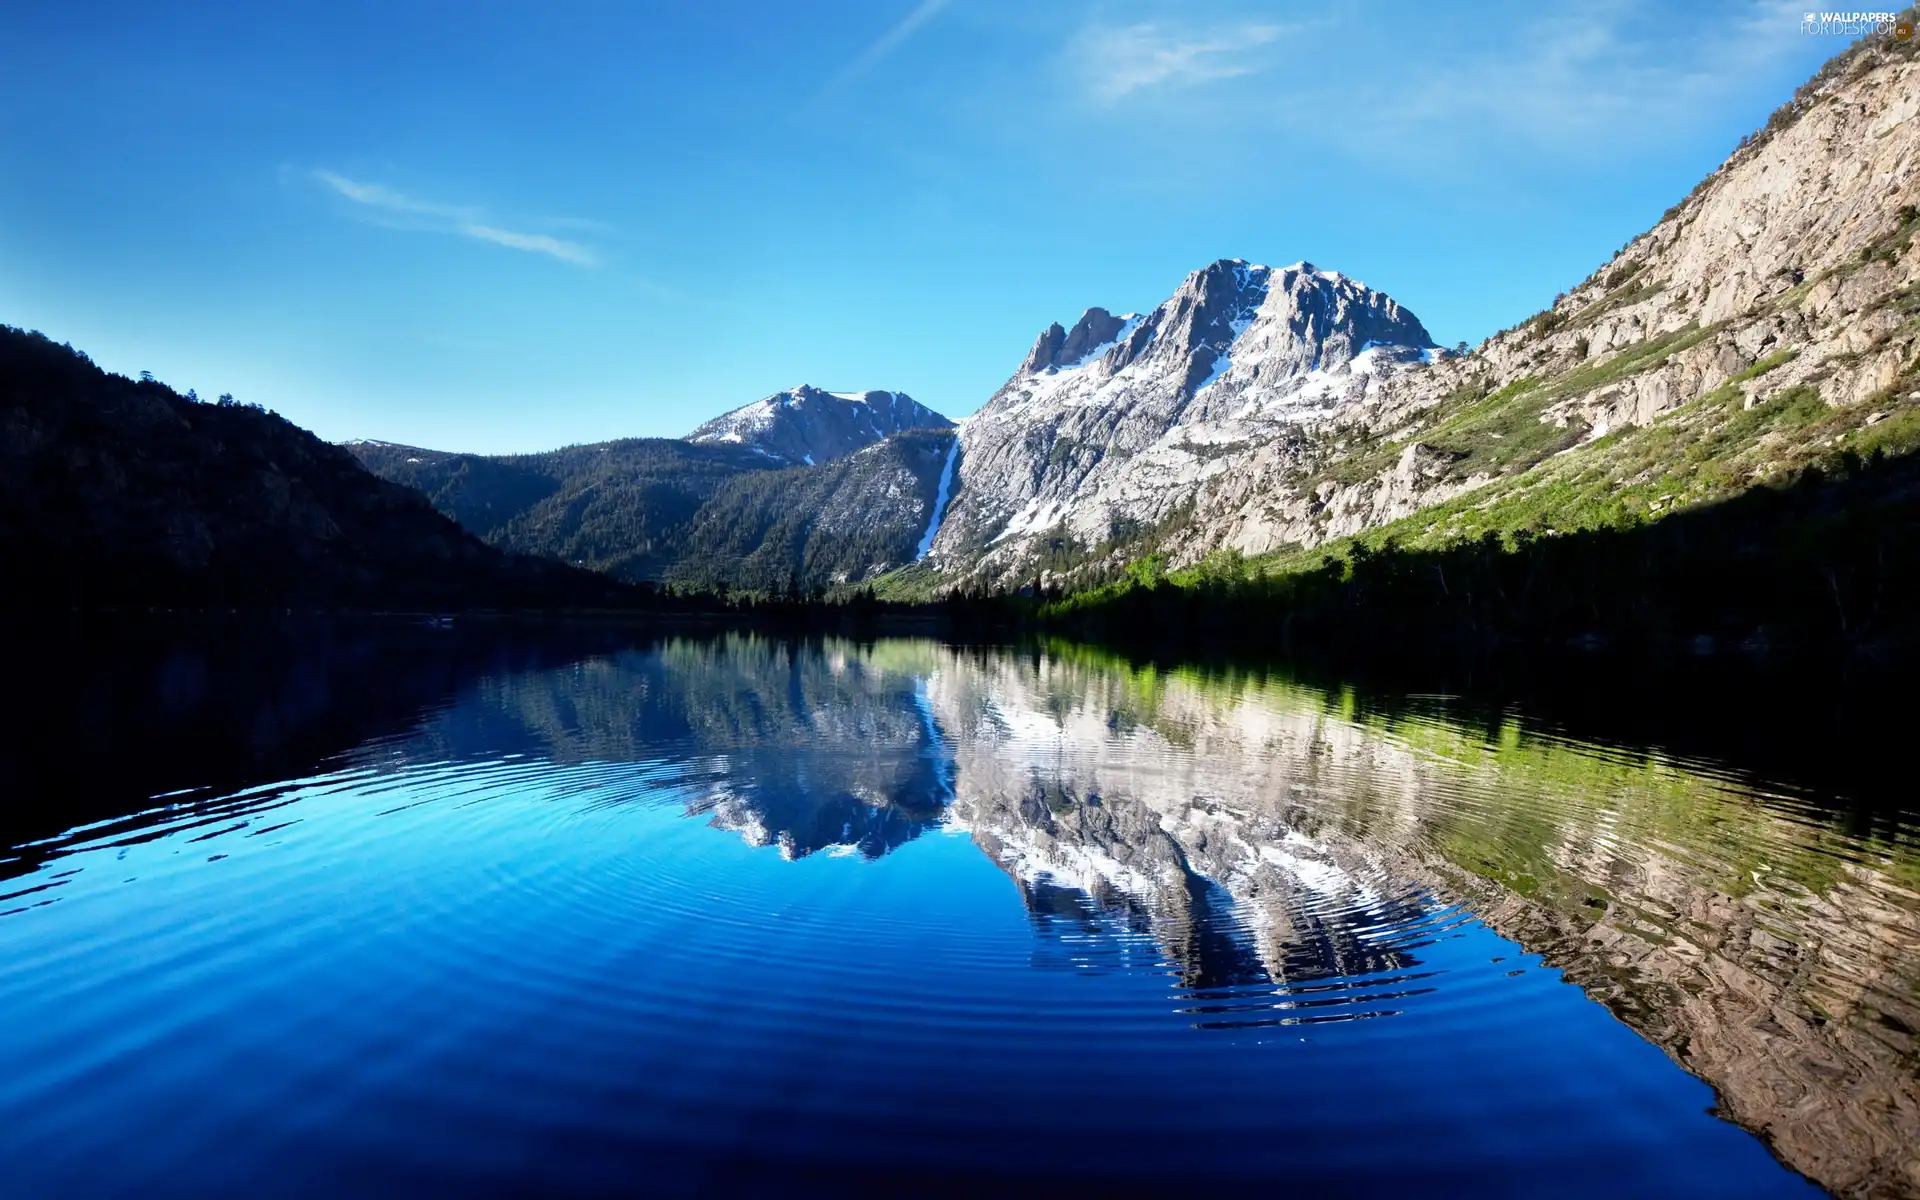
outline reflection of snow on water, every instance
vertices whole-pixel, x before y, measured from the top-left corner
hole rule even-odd
[[[1523,1145],[1530,1163],[1589,1165],[1603,1151],[1648,1194],[1796,1188],[1762,1144],[1709,1113],[1713,1103],[1813,1170],[1865,1179],[1912,1154],[1913,1080],[1899,1030],[1919,1024],[1920,903],[1911,892],[1913,815],[1900,809],[1872,834],[1749,786],[1652,755],[1457,723],[1427,709],[1385,718],[1273,680],[1149,670],[1059,652],[743,638],[681,638],[541,669],[489,668],[479,681],[316,769],[311,758],[231,793],[141,788],[141,810],[11,848],[0,941],[0,1157],[47,1174],[35,1194],[127,1190],[56,1183],[179,1184],[196,1163],[219,1163],[212,1184],[269,1183],[289,1141],[316,1134],[360,1170],[419,1156],[419,1103],[474,1115],[471,1140],[434,1126],[432,1148],[531,1192],[547,1162],[498,1145],[539,1111],[627,1146],[666,1146],[699,1169],[732,1170],[745,1134],[768,1141],[776,1172],[821,1153],[834,1165],[912,1162],[950,1171],[1169,1183],[1204,1145],[1208,1169],[1239,1183],[1350,1181],[1356,1154],[1374,1171],[1486,1177]],[[1614,1175],[1568,1170],[1554,1186],[1601,1196],[1624,1189]],[[397,1085],[389,1046],[431,1047],[430,1066]],[[139,1048],[98,1072],[102,1029]],[[1717,1100],[1638,1030],[1720,1089]],[[74,761],[100,751],[91,721]]]

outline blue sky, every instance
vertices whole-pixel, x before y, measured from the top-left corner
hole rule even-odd
[[[977,408],[1017,365],[1038,330],[1096,303],[1118,311],[1156,304],[1191,270],[1221,256],[1334,267],[1395,295],[1444,343],[1476,340],[1535,311],[1654,221],[1842,43],[1800,32],[1802,5],[1748,0],[1566,3],[1233,3],[1204,0],[813,0],[806,2],[193,3],[8,0],[0,25],[0,320],[73,342],[108,368],[265,404],[328,438],[366,437],[480,451],[528,450],[619,436],[681,434],[706,417],[795,383],[900,389],[956,417]]]

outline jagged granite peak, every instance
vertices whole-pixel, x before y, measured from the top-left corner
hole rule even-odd
[[[1058,322],[1054,322],[1042,331],[1017,373],[1023,375],[1031,375],[1059,365],[1060,353],[1066,339],[1066,332]]]
[[[962,431],[956,500],[933,548],[936,565],[970,570],[984,561],[1003,582],[1032,540],[1064,525],[1080,541],[1099,543],[1117,526],[1152,525],[1208,472],[1206,453],[1190,453],[1193,443],[1277,437],[1276,428],[1319,419],[1364,396],[1371,376],[1395,365],[1432,357],[1433,341],[1417,318],[1391,297],[1343,275],[1304,262],[1279,268],[1224,258],[1189,274],[1169,298],[1147,314],[1114,315],[1103,308],[1089,308],[1070,330],[1055,323],[1043,331],[1021,366]]]
[[[1137,320],[1137,313],[1116,317],[1103,307],[1088,308],[1069,332],[1055,322],[1042,332],[1019,371],[1024,374],[1033,374],[1051,368],[1071,367],[1083,361],[1093,352],[1111,344],[1128,321]]]
[[[1066,337],[1060,350],[1059,365],[1065,365],[1081,361],[1094,350],[1114,340],[1127,321],[1135,318],[1135,313],[1117,318],[1103,308],[1094,307],[1087,310]]]
[[[837,393],[802,384],[738,408],[697,427],[686,440],[697,443],[735,443],[787,463],[811,465],[842,457],[904,430],[951,427],[952,422],[901,392],[879,390]]]

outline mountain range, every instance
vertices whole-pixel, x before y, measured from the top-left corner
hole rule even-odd
[[[348,446],[374,472],[425,493],[436,506],[497,546],[611,573],[620,579],[755,590],[822,589],[880,579],[918,564],[923,576],[985,575],[994,583],[1018,582],[1048,544],[1103,545],[1118,553],[1189,504],[1186,489],[1223,471],[1232,450],[1282,443],[1361,398],[1373,374],[1442,357],[1419,320],[1390,297],[1349,278],[1302,263],[1278,269],[1225,259],[1191,274],[1168,300],[1144,316],[1090,308],[1068,330],[1057,323],[1043,331],[1011,380],[961,427],[896,391],[828,392],[804,384],[736,409],[699,426],[685,439],[633,439],[527,455],[485,457],[363,440]]]
[[[921,575],[923,588],[969,579],[1002,586],[1030,579],[1070,588],[1112,577],[1119,566],[1156,554],[1174,569],[1218,555],[1270,556],[1278,567],[1314,561],[1321,547],[1362,534],[1431,547],[1482,537],[1628,525],[1715,501],[1843,454],[1906,454],[1920,445],[1920,255],[1911,250],[1920,222],[1920,81],[1913,42],[1873,34],[1831,62],[1660,222],[1548,308],[1468,352],[1438,350],[1414,317],[1382,294],[1307,264],[1276,270],[1222,261],[1191,275],[1169,301],[1137,321],[1090,310],[1066,337],[1048,329],[1011,380],[962,428],[956,497]]]
[[[1900,455],[1919,446],[1920,259],[1910,250],[1920,223],[1920,76],[1913,46],[1880,32],[1837,56],[1680,204],[1548,308],[1474,348],[1440,349],[1414,313],[1386,293],[1314,263],[1270,267],[1232,258],[1197,269],[1151,312],[1116,314],[1100,307],[1042,331],[1007,382],[957,427],[896,392],[834,393],[796,387],[703,424],[686,442],[619,443],[497,459],[360,444],[353,449],[376,472],[414,487],[494,544],[639,578],[772,589],[794,580],[812,589],[866,581],[899,598],[926,598],[955,588],[1090,587],[1149,557],[1175,570],[1222,555],[1304,563],[1323,547],[1364,535],[1424,547],[1495,535],[1620,526],[1724,498],[1847,449]]]
[[[932,565],[946,573],[985,575],[990,583],[1014,582],[1030,575],[1037,556],[1067,547],[1117,556],[1190,511],[1198,495],[1247,470],[1253,457],[1286,455],[1314,428],[1363,404],[1371,381],[1399,367],[1429,363],[1441,354],[1418,319],[1383,292],[1304,262],[1280,269],[1226,259],[1191,273],[1171,297],[1147,314],[1119,317],[1091,308],[1067,332],[1055,324],[1043,332],[1013,377],[967,422],[960,437],[959,486],[931,552]]]
[[[308,571],[319,595],[371,594],[375,577],[442,560],[526,575],[535,556],[625,581],[785,596],[867,586],[893,598],[925,599],[956,590],[1085,589],[1150,572],[1260,559],[1262,571],[1296,570],[1357,539],[1417,548],[1637,525],[1813,470],[1920,448],[1920,73],[1914,44],[1881,31],[1836,56],[1662,220],[1544,310],[1472,348],[1443,349],[1396,298],[1324,266],[1220,260],[1194,271],[1148,313],[1093,309],[1042,330],[1006,382],[957,425],[899,392],[790,388],[707,421],[683,439],[641,438],[500,457],[367,441],[325,449],[285,423],[235,406],[197,405],[158,384],[105,375],[74,353],[10,330],[6,368],[11,556],[42,578],[109,580],[123,566],[183,580],[238,572],[221,562],[274,558],[282,592]],[[431,522],[416,493],[466,531]],[[401,491],[347,470],[357,462]]]
[[[954,441],[951,422],[899,392],[833,393],[803,385],[743,406],[702,425],[685,439],[631,439],[511,457],[459,454],[365,440],[347,446],[371,471],[424,493],[439,509],[498,547],[598,570],[630,582],[655,581],[708,590],[809,591],[860,581],[914,561],[931,519]]]

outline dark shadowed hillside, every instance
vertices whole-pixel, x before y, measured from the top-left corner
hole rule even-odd
[[[347,447],[371,472],[421,491],[439,510],[498,548],[550,558],[624,579],[773,593],[854,583],[913,562],[930,521],[955,434],[945,427],[905,428],[888,434],[874,426],[864,446],[829,458],[822,447],[817,465],[730,440],[627,439],[510,457],[464,454],[372,441],[351,442]],[[836,424],[796,425],[800,418],[779,410],[787,424],[769,423],[768,429],[839,446],[853,438]],[[945,420],[914,406],[915,419]]]
[[[1066,598],[1047,610],[1062,631],[1137,645],[1288,651],[1302,658],[1411,667],[1457,661],[1494,648],[1530,654],[1569,646],[1631,658],[1728,653],[1759,659],[1785,653],[1825,662],[1891,665],[1912,660],[1920,633],[1920,455],[1889,456],[1876,447],[1866,455],[1841,450],[1790,479],[1750,489],[1727,501],[1690,508],[1659,521],[1503,541],[1495,535],[1436,548],[1357,540],[1313,569],[1265,574],[1226,554],[1169,577],[1158,560],[1145,560],[1123,581]]]
[[[629,580],[660,579],[680,554],[688,522],[723,483],[743,474],[772,471],[783,464],[747,448],[729,444],[704,445],[669,439],[628,439],[534,454],[496,457],[448,452],[376,442],[355,442],[347,448],[377,475],[420,490],[440,510],[492,544],[508,551],[543,556]]]
[[[162,606],[536,607],[625,603],[633,591],[598,576],[491,548],[440,513],[420,494],[371,474],[351,455],[272,413],[247,405],[201,403],[148,378],[136,381],[102,371],[82,354],[36,334],[0,325],[0,604],[18,607],[131,605]]]
[[[917,430],[899,434],[851,456],[818,466],[757,473],[730,480],[700,509],[683,537],[684,554],[669,578],[707,590],[725,587],[772,592],[854,583],[914,561],[934,518],[942,479],[956,436],[949,430]]]

